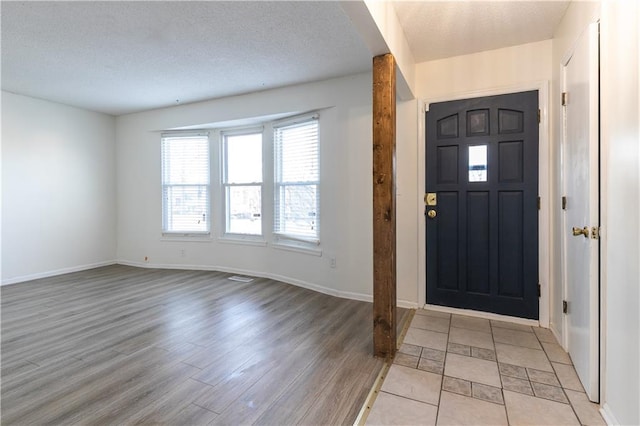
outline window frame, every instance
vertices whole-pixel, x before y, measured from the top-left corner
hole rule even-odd
[[[211,179],[211,142],[208,131],[194,131],[190,132],[162,132],[161,137],[161,199],[162,206],[161,213],[161,229],[163,237],[189,237],[201,238],[210,236],[212,229],[212,210],[211,206],[212,202]],[[182,139],[195,139],[193,138],[206,139],[206,182],[192,183],[187,184],[166,182],[166,154],[164,145],[166,140],[171,139],[175,140]],[[205,218],[204,218],[206,230],[202,231],[183,229],[169,229],[169,219],[168,214],[171,209],[167,204],[168,200],[167,195],[167,188],[180,187],[202,187],[206,187]]]
[[[265,228],[264,213],[264,192],[265,181],[264,158],[265,130],[264,126],[250,126],[252,127],[233,128],[220,131],[220,180],[222,207],[221,211],[222,215],[221,222],[222,220],[222,238],[230,240],[246,241],[244,240],[264,241]],[[228,162],[227,139],[229,137],[248,135],[252,135],[258,133],[261,137],[261,162],[262,170],[260,182],[228,183],[228,172],[229,166]],[[233,187],[258,187],[260,190],[260,215],[261,225],[259,234],[231,232],[229,229],[231,212],[230,210],[229,189]]]
[[[313,113],[292,117],[274,122],[272,127],[273,131],[273,147],[272,145],[274,170],[273,171],[273,214],[272,233],[278,244],[284,244],[290,246],[303,248],[310,248],[320,246],[321,217],[321,166],[320,162],[321,158],[321,142],[319,114]],[[296,180],[283,182],[281,175],[282,170],[282,155],[278,152],[281,149],[279,145],[280,141],[277,135],[278,130],[284,128],[298,126],[314,121],[316,128],[316,156],[315,160],[317,167],[317,180]],[[277,211],[282,209],[282,193],[280,189],[291,186],[315,186],[315,213],[314,236],[306,236],[289,232],[280,232],[281,226],[278,222],[282,216]]]

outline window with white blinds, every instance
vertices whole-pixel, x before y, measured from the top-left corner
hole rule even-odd
[[[229,234],[252,235],[262,235],[262,184],[263,180],[262,161],[262,128],[255,131],[231,132],[223,133],[223,174],[222,185],[224,189],[225,221],[225,232]]]
[[[192,134],[190,135],[163,135],[161,143],[162,159],[162,209],[163,233],[180,233],[185,234],[210,233],[210,162],[208,134]]]
[[[319,179],[319,145],[318,122],[317,116],[312,116],[295,121],[291,121],[274,126],[275,193],[274,200],[274,233],[281,238],[319,243]]]

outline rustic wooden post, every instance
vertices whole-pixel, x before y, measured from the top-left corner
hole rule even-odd
[[[396,216],[395,191],[396,82],[396,64],[392,54],[373,57],[373,264],[374,269],[373,300],[374,356],[387,358],[394,357],[396,349]]]

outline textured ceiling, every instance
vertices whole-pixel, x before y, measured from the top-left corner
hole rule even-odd
[[[244,93],[371,70],[371,55],[338,2],[154,2],[10,2],[2,1],[2,89],[13,92],[117,115],[125,113]]]
[[[23,2],[1,1],[1,68],[3,90],[116,115],[262,90],[367,71],[371,69],[371,54],[338,1],[103,1],[27,1]],[[568,1],[428,1],[396,2],[395,9],[417,62],[549,39],[568,6]]]
[[[569,5],[569,1],[523,1],[517,0],[501,1],[466,0],[468,1],[400,1],[394,3],[397,15],[416,62],[422,62],[550,39]]]

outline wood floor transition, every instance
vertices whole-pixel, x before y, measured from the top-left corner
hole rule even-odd
[[[372,356],[372,304],[337,298],[260,277],[249,283],[228,280],[230,274],[215,272],[142,269],[117,265],[1,287],[1,424],[129,424],[138,423],[197,424],[352,424],[384,362]]]

